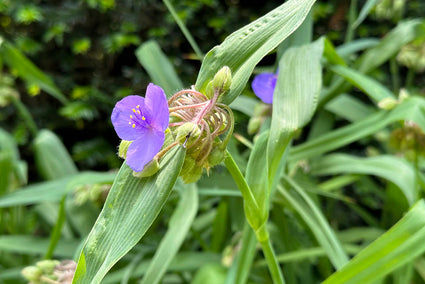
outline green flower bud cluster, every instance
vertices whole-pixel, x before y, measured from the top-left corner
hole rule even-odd
[[[233,114],[229,107],[219,102],[223,95],[225,95],[230,89],[232,77],[230,69],[225,65],[216,74],[212,80],[208,83],[204,94],[192,89],[180,91],[171,97],[168,102],[170,111],[170,127],[176,142],[186,147],[186,157],[180,173],[180,175],[185,183],[191,183],[196,181],[201,177],[204,167],[208,173],[209,169],[219,164],[224,161],[227,143],[233,132]],[[220,135],[224,136],[221,140]]]
[[[406,121],[403,127],[393,130],[390,135],[389,142],[390,146],[398,152],[403,154],[407,159],[414,160],[416,156],[420,156],[425,157],[425,134],[419,126],[413,122],[409,121]]]
[[[37,262],[35,266],[29,266],[24,268],[21,272],[24,278],[31,282],[33,284],[38,284],[53,283],[47,281],[50,280],[54,281],[58,280],[58,276],[54,274],[56,267],[61,263],[56,260],[43,260],[38,262]]]
[[[254,113],[254,114],[252,118],[250,118],[248,125],[248,134],[252,135],[258,132],[263,124],[267,118],[271,116],[272,105],[263,103],[259,103],[255,106]]]
[[[80,205],[84,204],[84,203],[89,201],[94,203],[103,204],[104,201],[112,185],[108,184],[86,184],[84,185],[79,185],[75,187],[74,192],[74,200],[75,204]]]
[[[425,38],[421,38],[423,39],[416,40],[402,47],[400,51],[397,56],[397,61],[401,64],[416,71],[416,72],[420,73],[425,71]]]
[[[378,19],[381,19],[397,21],[401,19],[404,11],[405,2],[407,2],[404,0],[382,0],[377,3],[375,12]]]

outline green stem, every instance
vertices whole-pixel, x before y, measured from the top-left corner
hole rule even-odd
[[[281,271],[276,257],[271,244],[269,234],[265,223],[259,228],[253,228],[257,239],[260,243],[262,247],[274,284],[281,284],[285,283],[283,276]],[[245,203],[250,205],[250,210],[261,214],[261,211],[249,186],[230,153],[226,150],[226,155],[225,164],[237,185],[242,194]]]
[[[407,72],[405,86],[406,84],[406,88],[411,88],[413,85],[414,80],[416,72],[415,71],[413,68],[409,68]]]
[[[393,89],[393,93],[397,95],[399,93],[400,85],[400,81],[399,70],[397,62],[395,58],[392,58],[390,61],[390,70],[392,79]]]
[[[357,0],[352,0],[350,6],[348,14],[348,24],[347,31],[345,39],[345,43],[351,42],[353,40],[354,36],[354,29],[353,24],[355,21],[355,20],[357,12],[356,6],[357,8]]]
[[[230,153],[226,149],[226,157],[224,162],[226,166],[237,185],[242,194],[244,201],[249,203],[255,206],[258,212],[260,212],[260,211],[259,207],[251,190],[240,170],[237,165]]]
[[[48,250],[45,256],[43,257],[46,259],[51,259],[53,255],[53,253],[60,239],[61,235],[62,228],[64,224],[65,220],[65,206],[66,194],[62,199],[60,203],[59,211],[56,224],[55,225],[51,234],[50,238],[50,242]]]
[[[285,283],[280,267],[278,261],[271,244],[271,242],[269,236],[267,239],[261,242],[260,243],[269,269],[272,277],[273,283]]]
[[[37,136],[38,130],[36,124],[27,108],[25,106],[19,99],[12,97],[12,102],[14,105],[19,115],[27,126],[29,130],[34,137]]]
[[[178,16],[174,8],[168,0],[163,0],[164,4],[166,5],[172,16],[181,30],[184,35],[195,52],[200,61],[201,59],[202,61],[203,55],[199,47],[188,30],[185,25]]]

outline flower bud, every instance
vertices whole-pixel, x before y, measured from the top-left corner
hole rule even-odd
[[[188,155],[185,158],[182,168],[180,172],[180,175],[183,176],[190,173],[192,171],[196,164],[196,162],[194,158]]]
[[[155,157],[147,164],[146,164],[141,172],[134,172],[133,170],[133,176],[138,177],[148,177],[153,175],[157,172],[159,171],[160,167],[159,162],[157,157]]]
[[[127,155],[127,152],[128,148],[132,142],[132,141],[123,140],[120,142],[118,154],[121,158],[125,159]]]
[[[178,127],[176,131],[176,141],[179,141],[180,145],[181,144],[187,143],[184,145],[187,147],[191,145],[196,139],[200,134],[200,130],[197,124],[190,122],[188,122]]]
[[[200,178],[202,174],[203,168],[198,166],[194,166],[191,171],[188,172],[183,175],[182,176],[183,182],[187,184],[195,182],[200,179]]]
[[[249,119],[248,126],[248,134],[251,135],[252,135],[258,132],[261,126],[263,119],[260,117],[253,117]]]
[[[219,164],[224,161],[225,157],[225,149],[221,149],[218,145],[217,147],[214,147],[208,157],[208,163],[210,167],[213,167]]]
[[[378,102],[378,107],[382,109],[389,110],[393,109],[398,103],[396,99],[389,97],[387,97]]]
[[[27,266],[29,267],[25,267],[21,272],[22,276],[28,280],[35,283],[38,283],[40,278],[42,274],[42,270],[39,268],[35,266]]]
[[[208,84],[205,91],[205,95],[210,99],[213,97],[215,92],[217,92],[221,95],[224,95],[230,88],[232,80],[232,76],[230,68],[228,66],[224,66],[218,71],[214,77]]]
[[[43,261],[38,261],[36,264],[37,268],[38,268],[41,270],[43,274],[48,275],[46,274],[51,274],[53,273],[56,266],[59,265],[60,262],[56,260],[41,260]]]

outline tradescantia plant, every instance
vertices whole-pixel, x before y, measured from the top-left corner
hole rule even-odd
[[[425,101],[412,86],[422,70],[411,62],[421,63],[421,49],[415,44],[422,43],[425,29],[423,18],[402,22],[381,38],[352,40],[357,28],[369,12],[380,14],[371,8],[379,1],[366,1],[356,20],[357,1],[351,1],[345,44],[337,47],[326,37],[313,38],[312,22],[324,11],[316,10],[310,13],[314,0],[289,0],[268,14],[232,34],[204,56],[168,0],[163,0],[202,62],[197,79],[184,85],[155,41],[144,42],[136,52],[136,56],[151,78],[144,94],[120,94],[114,107],[110,104],[111,122],[120,140],[118,154],[124,160],[118,172],[80,172],[62,142],[51,130],[40,130],[17,98],[11,98],[34,134],[34,153],[40,175],[48,181],[15,190],[16,185],[25,183],[25,168],[10,135],[0,130],[0,221],[6,225],[0,227],[0,283],[15,283],[19,273],[32,283],[133,283],[141,279],[140,283],[319,283],[422,283],[425,278],[424,181]],[[21,208],[44,217],[43,227],[17,235],[22,227],[19,221],[22,214]],[[387,68],[378,68],[387,61],[393,81],[392,90],[383,83]],[[18,56],[14,45],[0,45],[0,53]],[[21,252],[35,256],[20,262],[14,256]],[[32,225],[35,215],[25,216],[24,221]],[[409,69],[404,82],[400,77],[405,71],[399,63]],[[261,66],[266,62],[276,59],[272,66]],[[19,263],[26,268],[9,268]],[[45,228],[52,228],[48,237]],[[41,253],[46,260],[39,261]],[[268,54],[268,58],[255,67]]]
[[[206,55],[194,89],[180,91],[171,97],[168,101],[171,120],[168,127],[175,129],[167,133],[165,120],[168,116],[165,108],[163,91],[158,86],[149,85],[145,99],[133,96],[125,98],[117,104],[112,115],[114,126],[120,138],[130,142],[120,152],[127,158],[114,182],[103,209],[82,250],[74,278],[73,283],[99,283],[109,269],[137,243],[152,223],[167,199],[179,173],[187,183],[195,181],[200,177],[203,168],[208,168],[225,160],[225,150],[233,128],[232,112],[227,105],[239,95],[255,66],[261,59],[294,31],[304,20],[314,2],[313,0],[295,1],[287,2],[261,18],[228,37],[221,46],[216,47]],[[245,199],[245,212],[263,247],[274,281],[281,284],[284,280],[275,258],[266,227],[268,202],[270,187],[255,188],[253,192],[227,152],[226,162]],[[139,216],[147,216],[141,223],[134,220]],[[142,178],[133,176],[132,171],[141,172]],[[165,149],[159,150],[167,140],[175,140],[170,143],[166,142]],[[220,140],[219,135],[227,131],[227,136]],[[125,204],[124,200],[132,200],[132,205]],[[150,196],[149,205],[142,202]],[[155,165],[145,167],[148,162]],[[266,190],[262,194],[256,190]],[[166,134],[173,138],[166,139]]]

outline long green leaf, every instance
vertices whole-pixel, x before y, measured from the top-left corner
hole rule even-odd
[[[14,46],[10,43],[3,40],[0,36],[0,55],[6,64],[12,69],[17,71],[19,76],[30,83],[35,84],[45,91],[59,100],[62,104],[66,104],[68,100],[64,95],[57,87],[54,83],[52,79],[44,73],[35,65],[23,54]]]
[[[34,141],[35,159],[40,172],[45,179],[50,180],[61,178],[76,174],[78,170],[68,152],[58,136],[49,130],[45,129],[40,131]]]
[[[5,235],[0,237],[0,251],[5,252],[11,252],[23,254],[34,255],[40,255],[44,254],[47,250],[50,242],[48,238],[44,238],[32,236],[22,235]],[[80,242],[75,240],[71,240],[67,241],[59,241],[56,249],[53,255],[68,258],[72,258],[76,249],[77,249]]]
[[[141,284],[150,284],[159,283],[159,282],[165,273],[169,265],[182,244],[189,230],[197,211],[198,205],[197,189],[195,184],[191,184],[183,191],[181,199],[170,220],[168,231],[162,240],[153,258]]]
[[[269,181],[271,187],[271,181],[274,177],[278,167],[281,158],[295,131],[301,128],[308,123],[315,112],[322,83],[322,74],[320,60],[322,56],[324,48],[324,39],[322,38],[313,43],[289,49],[283,56],[279,63],[279,72],[275,90],[273,96],[273,110],[270,134],[267,147],[267,151],[269,167]]]
[[[319,175],[331,175],[351,173],[352,174],[362,174],[379,176],[388,180],[394,183],[401,189],[409,204],[412,205],[417,199],[415,172],[411,165],[403,159],[394,156],[384,155],[366,158],[361,158],[344,154],[331,154],[320,159],[312,164],[312,174]]]
[[[374,47],[367,50],[359,59],[357,64],[359,72],[363,73],[367,73],[372,70],[379,66],[388,60],[396,54],[401,48],[403,46],[414,39],[421,34],[423,35],[425,31],[425,24],[423,19],[414,19],[399,23],[390,33],[389,33]]]
[[[410,120],[416,122],[425,132],[425,100],[420,97],[411,97],[390,111],[381,110],[361,120],[344,127],[335,130],[324,135],[296,146],[292,148],[288,159],[292,161],[297,160],[311,158],[351,143],[376,132],[393,122],[405,120]]]
[[[290,0],[253,22],[228,36],[221,45],[217,46],[207,53],[203,61],[196,83],[195,88],[200,91],[203,92],[209,82],[220,69],[224,66],[228,66],[232,73],[233,78],[229,92],[226,96],[222,98],[223,103],[230,104],[243,90],[254,68],[262,58],[275,48],[301,25],[316,0]]]
[[[177,271],[179,272],[196,270],[209,264],[216,264],[220,263],[221,255],[216,253],[208,252],[195,252],[182,252],[176,255],[168,268],[169,271]],[[125,268],[109,273],[102,283],[103,284],[113,284],[118,283],[122,279],[125,272]],[[146,271],[150,263],[150,259],[139,263],[133,272],[133,277],[141,277]]]
[[[147,178],[137,178],[132,175],[132,171],[125,163],[121,168],[110,191],[104,207],[87,239],[80,255],[73,283],[99,283],[114,264],[120,259],[134,246],[138,243],[156,218],[166,201],[172,189],[180,171],[185,155],[185,149],[178,146],[165,156],[161,162],[161,170],[156,174]]]
[[[425,217],[425,200],[421,200],[412,207],[404,217],[389,230],[380,237],[374,242],[363,250],[351,260],[348,264],[325,280],[322,284],[330,284],[343,283],[348,284],[353,283],[370,283],[381,278],[406,263],[413,260],[418,256],[425,252]]]
[[[338,239],[318,207],[297,183],[288,177],[284,177],[285,184],[285,188],[278,184],[278,192],[293,206],[295,210],[302,218],[306,223],[319,243],[325,250],[330,260],[336,269],[339,269],[345,265],[348,261],[348,257],[345,253]],[[291,192],[290,187],[295,190]]]
[[[162,87],[168,97],[173,96],[171,95],[183,88],[183,85],[179,78],[170,61],[162,51],[156,41],[151,40],[144,43],[136,50],[136,56],[141,64],[146,70],[152,80],[152,82]]]
[[[375,80],[351,68],[339,65],[335,65],[330,68],[333,72],[343,77],[349,82],[364,92],[374,101],[378,104],[382,99],[389,98],[395,98],[394,94],[384,86]]]
[[[63,195],[73,190],[77,185],[82,185],[101,183],[99,184],[107,183],[112,183],[116,173],[111,173],[82,172],[71,177],[67,177],[60,179],[30,185],[19,189],[11,193],[5,195],[0,198],[0,208],[22,205],[28,205],[48,201],[60,201]]]

